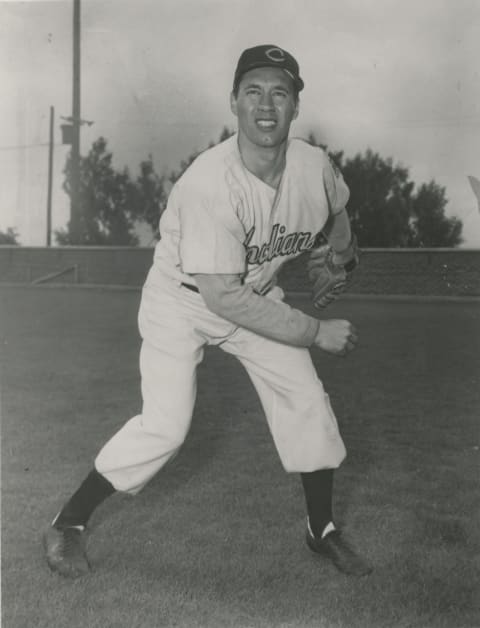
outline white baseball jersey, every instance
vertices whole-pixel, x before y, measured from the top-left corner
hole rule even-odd
[[[271,287],[282,264],[312,247],[330,213],[343,209],[348,198],[348,189],[322,150],[295,139],[289,140],[286,167],[278,190],[273,189],[245,169],[239,154],[236,137],[232,138],[200,155],[174,186],[160,224],[162,238],[156,248],[153,264],[143,290],[139,314],[139,326],[143,341],[140,357],[143,402],[142,413],[130,419],[104,446],[95,460],[96,469],[118,490],[136,493],[176,454],[189,430],[196,394],[196,367],[202,361],[205,344],[217,345],[238,358],[245,367],[257,391],[283,466],[289,472],[306,472],[339,466],[346,453],[335,416],[307,349],[288,345],[259,335],[218,316],[207,308],[201,296],[181,287],[181,283],[195,283],[192,274],[239,274],[259,292]]]
[[[192,273],[240,274],[255,289],[261,292],[271,287],[280,268],[284,263],[312,247],[319,232],[323,229],[330,212],[336,213],[344,208],[349,196],[349,191],[340,173],[332,165],[325,152],[299,139],[289,139],[286,156],[286,166],[278,190],[272,188],[247,170],[243,164],[237,144],[237,134],[224,142],[202,153],[175,184],[160,222],[161,239],[155,250],[155,266],[169,276],[182,282],[193,283]]]

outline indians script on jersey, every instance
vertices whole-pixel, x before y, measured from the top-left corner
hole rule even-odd
[[[304,251],[311,249],[315,243],[316,235],[308,231],[293,232],[286,235],[286,227],[277,223],[273,226],[269,241],[260,246],[250,245],[255,232],[255,225],[248,231],[245,242],[245,246],[247,250],[247,262],[250,264],[261,264],[272,261],[277,256],[295,255]]]

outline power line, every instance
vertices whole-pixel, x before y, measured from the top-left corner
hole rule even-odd
[[[31,144],[27,145],[5,146],[0,146],[0,150],[19,150],[31,148],[50,146],[49,145],[48,141],[47,143]],[[60,143],[58,143],[53,145],[57,146],[61,146],[64,144]]]

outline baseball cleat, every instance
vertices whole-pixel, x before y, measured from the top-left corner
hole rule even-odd
[[[51,570],[65,577],[72,578],[76,578],[86,574],[90,571],[90,566],[85,552],[84,533],[83,527],[74,527],[56,528],[51,526],[43,535],[43,543],[47,562]]]
[[[334,530],[330,532],[324,537],[319,539],[313,536],[309,530],[307,530],[306,539],[308,547],[314,552],[328,558],[338,570],[345,574],[355,576],[364,576],[370,574],[374,569],[352,549],[347,543],[339,530]]]

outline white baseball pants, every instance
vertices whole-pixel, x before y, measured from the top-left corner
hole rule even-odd
[[[246,369],[260,398],[273,439],[284,468],[289,472],[308,472],[320,469],[338,467],[347,454],[328,398],[314,368],[308,349],[293,347],[276,342],[234,325],[209,311],[200,295],[185,288],[175,281],[151,271],[143,290],[138,319],[140,332],[143,340],[140,355],[140,365],[143,402],[142,413],[129,420],[102,448],[95,461],[95,467],[117,490],[135,494],[176,454],[183,443],[190,427],[196,394],[196,367],[202,361],[205,345],[216,345],[237,357]]]

